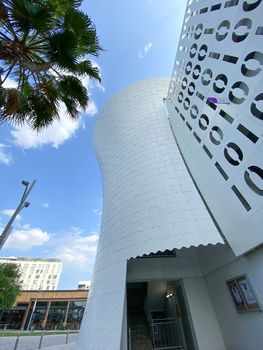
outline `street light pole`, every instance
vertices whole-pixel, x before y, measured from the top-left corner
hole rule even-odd
[[[34,301],[32,312],[30,316],[29,322],[27,327],[27,331],[29,331],[31,327],[31,322],[32,324],[33,317],[36,307],[38,300],[39,296],[40,298],[40,293],[42,292],[42,288],[40,285],[40,287],[37,291],[35,300]]]
[[[13,223],[16,217],[22,209],[28,207],[30,204],[30,202],[26,201],[27,198],[29,194],[34,186],[36,182],[36,180],[34,180],[31,184],[27,181],[23,180],[22,183],[25,187],[25,189],[20,202],[17,208],[11,217],[5,228],[2,233],[0,237],[0,249],[2,248],[4,244],[11,232],[13,227],[12,226]]]

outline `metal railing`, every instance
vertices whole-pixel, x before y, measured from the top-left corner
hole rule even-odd
[[[21,321],[20,323],[4,324],[0,324],[0,333],[1,333],[6,330],[20,330],[21,326]]]
[[[151,326],[152,330],[152,336],[154,348],[154,350],[159,350],[178,349],[182,349],[182,343],[181,338],[180,331],[177,319],[173,318],[162,318],[160,319],[154,319]]]
[[[131,345],[131,329],[129,326],[128,331],[128,350],[132,350]]]

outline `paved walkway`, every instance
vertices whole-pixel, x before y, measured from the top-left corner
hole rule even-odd
[[[76,350],[76,343],[70,343],[72,344],[62,345],[57,345],[49,347],[41,348],[41,350]],[[38,350],[37,348],[36,350]]]
[[[77,337],[77,334],[69,334],[68,341],[68,346],[65,344],[66,340],[66,334],[61,335],[46,335],[43,337],[41,349],[46,350],[74,350],[75,345]],[[21,336],[18,343],[17,350],[38,350],[39,348],[40,336]],[[14,348],[17,337],[0,337],[0,350],[13,350]]]

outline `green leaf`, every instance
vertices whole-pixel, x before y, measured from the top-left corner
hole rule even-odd
[[[46,0],[47,4],[52,8],[54,13],[58,16],[64,16],[64,15],[68,9],[73,8],[77,8],[81,6],[82,0]]]
[[[58,111],[56,104],[52,103],[44,94],[35,92],[29,98],[29,105],[31,110],[31,114],[29,118],[28,117],[28,122],[34,129],[38,130],[46,127],[50,124],[55,120],[59,118]]]
[[[20,273],[18,268],[17,265],[13,264],[0,264],[0,309],[3,310],[10,309],[12,308],[16,298],[20,293],[20,287],[18,283],[18,279],[20,278]]]
[[[81,54],[88,54],[97,55],[103,49],[99,45],[95,27],[90,19],[87,15],[80,11],[71,8],[71,9],[66,12],[64,19],[64,29],[70,31],[75,35],[76,41],[78,44],[78,52],[81,56]]]
[[[49,29],[54,22],[54,17],[52,13],[48,7],[42,2],[31,1],[27,0],[12,0],[12,15],[14,20],[13,24],[15,28],[20,31],[28,31],[32,29],[36,30],[40,32],[43,32]]]
[[[62,100],[69,96],[79,104],[82,108],[86,108],[88,103],[88,94],[87,90],[83,85],[82,83],[77,77],[68,75],[70,76],[64,76],[58,81],[57,85],[60,92],[60,96],[62,97]]]
[[[61,67],[61,68],[74,69],[77,62],[77,44],[74,36],[75,35],[68,31],[57,33],[47,38],[49,43],[49,47],[47,52],[47,56],[50,61],[55,64]]]
[[[98,67],[92,65],[91,61],[87,60],[86,60],[77,64],[76,68],[76,72],[80,74],[84,74],[101,82],[100,73]]]
[[[76,36],[81,35],[87,31],[94,31],[95,29],[94,25],[90,19],[86,14],[81,11],[70,8],[66,13],[64,17],[64,28],[73,32]]]
[[[65,104],[67,111],[68,114],[74,119],[76,119],[78,117],[79,113],[76,102],[72,97],[63,95],[62,97],[61,95],[61,101]]]

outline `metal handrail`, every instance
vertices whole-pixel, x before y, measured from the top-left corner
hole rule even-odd
[[[182,349],[182,344],[179,326],[179,324],[176,318],[166,318],[162,319],[153,320],[158,322],[152,322],[152,334],[153,344],[154,350],[159,350],[178,349]]]
[[[129,326],[128,331],[128,341],[129,339],[128,344],[128,350],[131,350],[131,329]]]
[[[166,318],[162,318],[156,319],[152,319],[152,323],[157,323],[155,322],[159,323],[158,322],[162,323],[171,322],[177,322],[177,319],[173,317],[170,317]]]
[[[148,322],[149,327],[151,326],[152,322],[152,316],[150,310],[148,306],[147,300],[145,297],[144,302],[144,309],[146,317],[146,318]]]

